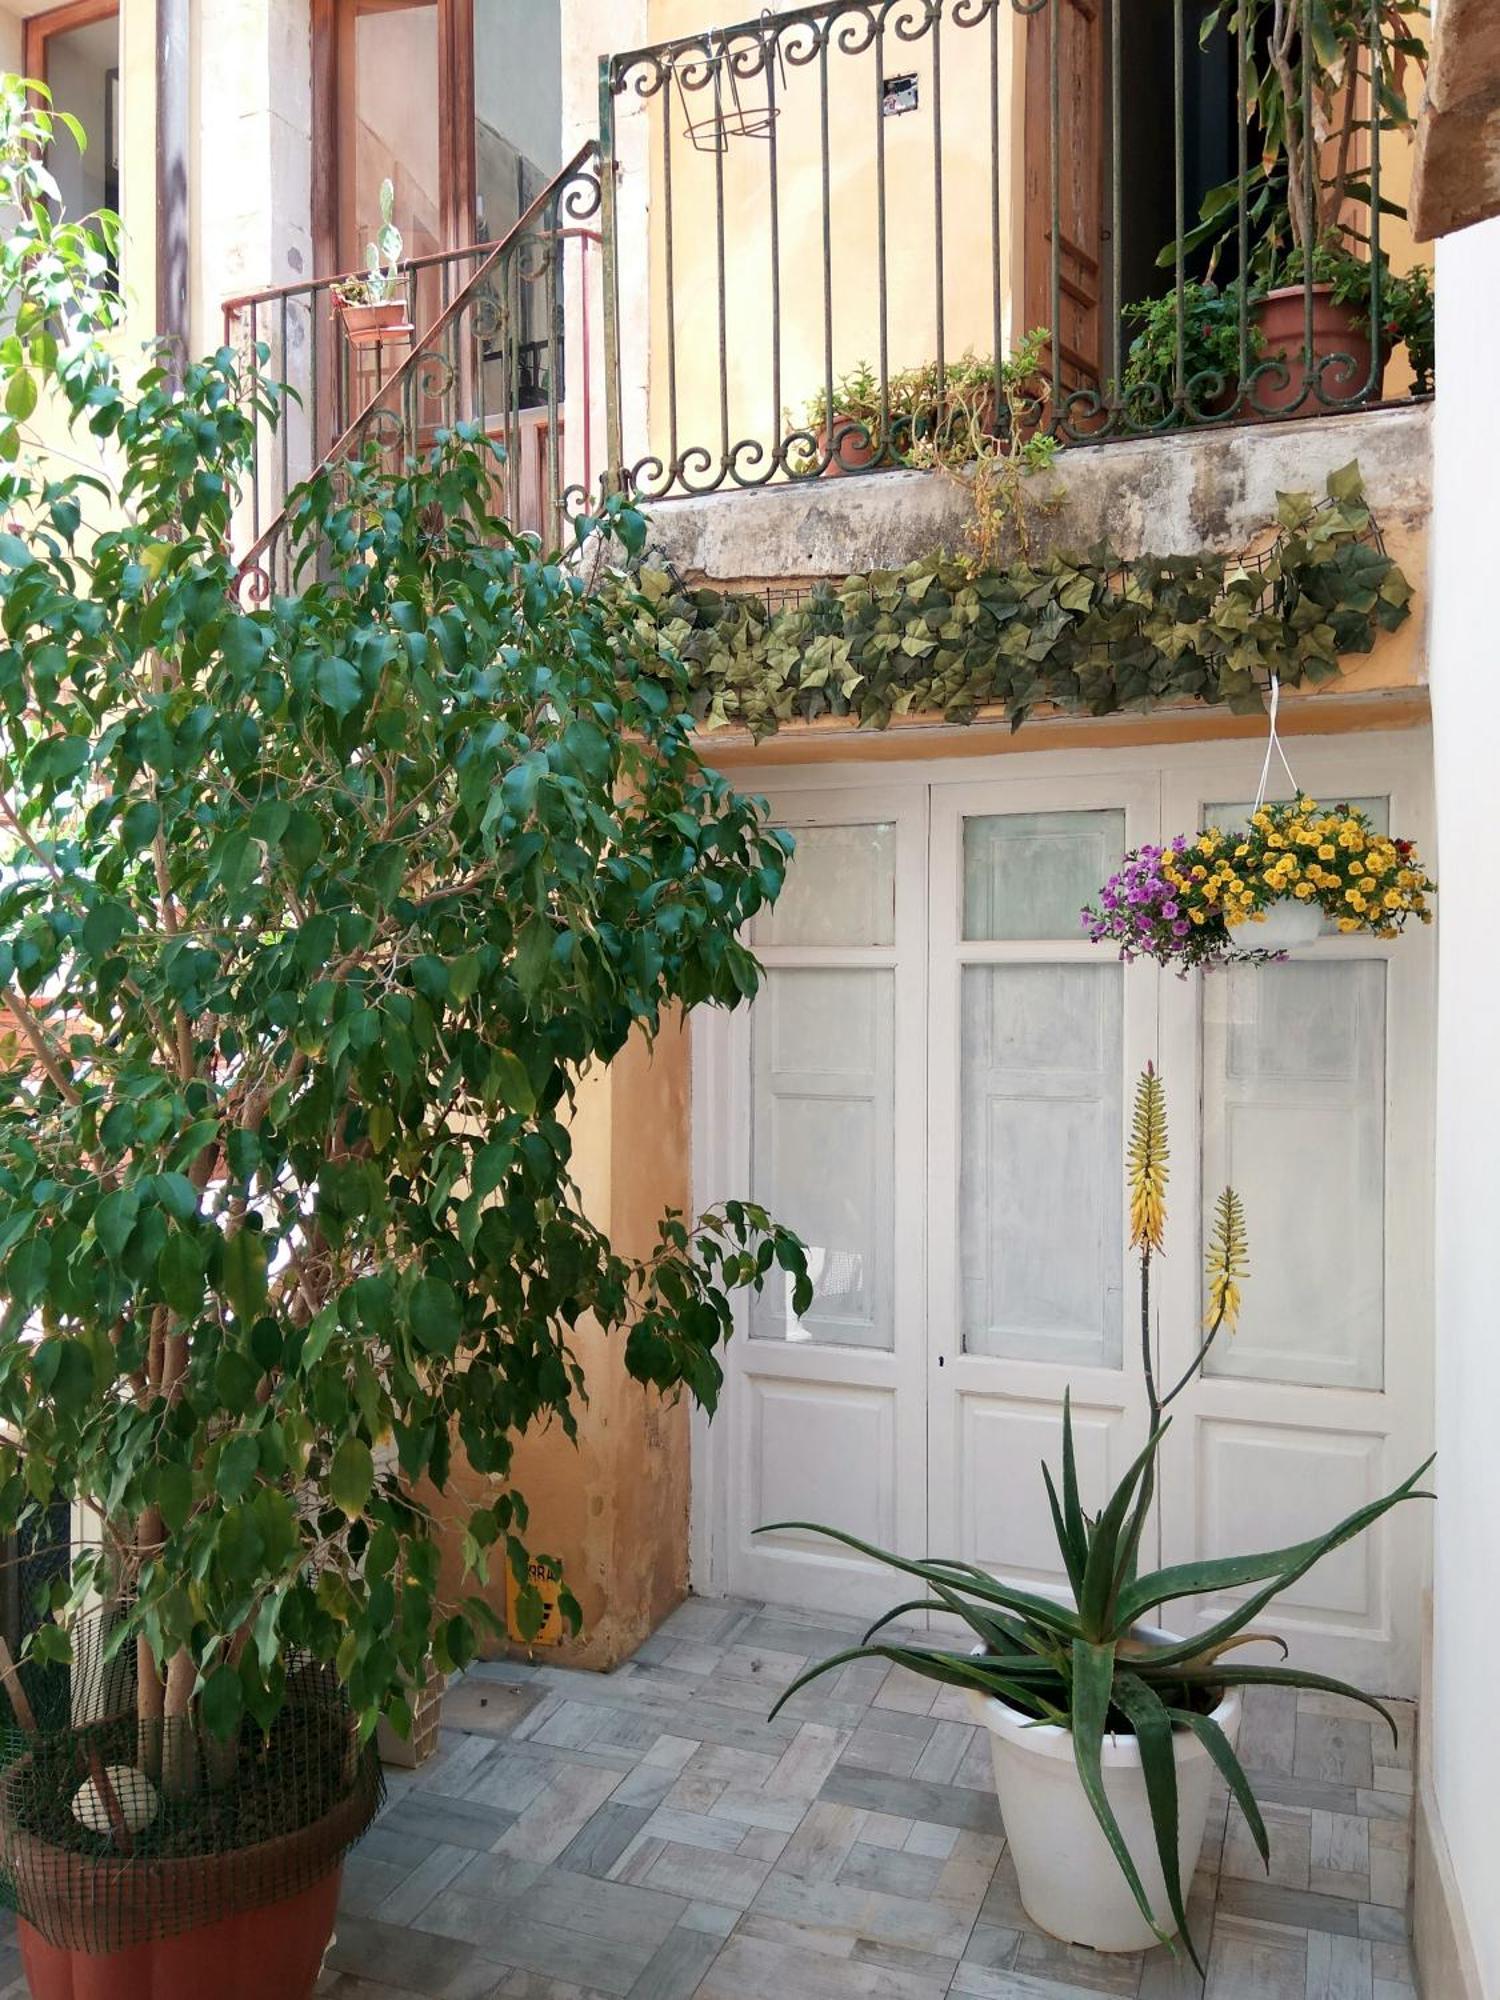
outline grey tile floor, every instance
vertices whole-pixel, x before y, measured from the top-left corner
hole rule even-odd
[[[1207,1984],[1168,1951],[1110,1957],[1063,1945],[1031,1928],[1021,1908],[990,1779],[987,1747],[961,1696],[881,1663],[856,1663],[798,1696],[773,1724],[765,1719],[775,1695],[808,1661],[849,1643],[851,1626],[743,1603],[689,1599],[627,1665],[607,1677],[505,1662],[477,1667],[448,1691],[440,1751],[415,1774],[393,1773],[386,1811],[349,1860],[339,1928],[317,1993],[326,2000],[921,2000],[1084,2000],[1102,1994],[1157,2000],[1415,2000],[1407,1927],[1412,1711],[1405,1709],[1400,1746],[1340,1699],[1257,1689],[1248,1704],[1240,1749],[1265,1806],[1274,1849],[1269,1881],[1237,1811],[1218,1795],[1193,1890],[1193,1914],[1209,1955]]]

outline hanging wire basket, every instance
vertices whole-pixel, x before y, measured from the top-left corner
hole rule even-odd
[[[706,35],[701,50],[672,64],[684,121],[684,135],[698,152],[724,154],[732,138],[767,139],[779,114],[773,85],[785,86],[785,67],[776,26],[769,9],[762,9],[757,40],[733,46],[727,36],[714,30]],[[708,114],[698,113],[693,98],[706,89],[713,108]],[[756,78],[763,79],[760,98],[751,97],[744,87]]]

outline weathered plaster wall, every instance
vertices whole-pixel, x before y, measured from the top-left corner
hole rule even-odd
[[[623,1342],[588,1324],[572,1344],[590,1383],[576,1446],[555,1427],[527,1435],[517,1451],[513,1482],[532,1510],[528,1542],[533,1551],[561,1557],[585,1619],[582,1637],[557,1655],[572,1664],[608,1669],[629,1654],[686,1591],[689,1468],[687,1410],[634,1383],[623,1368]],[[671,1024],[652,1050],[638,1037],[606,1072],[587,1079],[573,1128],[575,1170],[591,1216],[624,1254],[649,1254],[664,1210],[690,1208],[687,1031]],[[452,1497],[469,1505],[491,1499],[491,1484],[460,1464],[453,1477]],[[446,1536],[444,1587],[455,1595],[474,1586],[463,1582],[455,1528]],[[497,1564],[487,1598],[503,1617],[505,1582]],[[439,1518],[456,1522],[459,1509],[429,1494]]]
[[[1059,455],[1055,473],[1036,476],[1037,501],[1056,496],[1056,507],[1032,509],[1035,548],[1084,548],[1106,540],[1123,556],[1245,549],[1274,521],[1278,491],[1322,491],[1328,472],[1357,458],[1385,543],[1416,589],[1411,617],[1396,632],[1380,634],[1370,655],[1348,659],[1339,680],[1287,700],[1283,711],[1289,731],[1406,726],[1425,713],[1427,529],[1431,487],[1432,406],[1402,406],[1351,415],[1070,449]],[[651,517],[652,547],[686,577],[727,582],[793,582],[903,564],[941,547],[961,548],[969,505],[967,489],[943,474],[892,471],[659,503]],[[928,717],[901,718],[879,739],[839,718],[785,729],[759,752],[775,762],[848,755],[974,754],[975,733]],[[1108,719],[1035,719],[1005,748],[1153,741],[1254,732],[1262,725],[1196,703],[1180,710]],[[746,739],[719,731],[705,737],[706,754],[718,761],[737,762],[746,754]]]

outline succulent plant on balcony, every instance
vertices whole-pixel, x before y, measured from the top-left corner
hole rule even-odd
[[[394,221],[395,190],[392,179],[383,180],[379,192],[381,224],[374,240],[367,247],[367,265],[364,273],[345,278],[332,287],[332,295],[350,342],[358,348],[408,339],[413,329],[407,318],[407,307],[400,267],[404,241]]]
[[[97,244],[56,222],[40,163],[53,134],[20,91],[0,86],[0,190],[16,217],[0,262],[5,322],[29,334],[0,344],[0,401],[13,412],[0,489],[0,1361],[0,1533],[70,1515],[84,1527],[52,1578],[18,1669],[0,1653],[0,1861],[36,2000],[89,1990],[120,2000],[307,2000],[328,1938],[342,1855],[379,1803],[369,1733],[502,1630],[507,1572],[523,1637],[542,1620],[511,1463],[519,1434],[545,1422],[573,1438],[586,1385],[575,1329],[615,1332],[636,1382],[714,1402],[733,1292],[784,1270],[806,1309],[802,1249],[756,1207],[731,1201],[691,1225],[672,1211],[627,1255],[589,1214],[571,1165],[581,1080],[684,1006],[748,999],[759,977],[742,928],[780,890],[788,843],[699,758],[633,615],[494,514],[495,452],[473,425],[456,427],[395,473],[376,454],[320,473],[290,503],[291,582],[273,597],[239,574],[229,536],[269,391],[228,352],[129,384],[89,330]],[[24,376],[104,446],[98,468],[54,457],[15,413]],[[619,499],[580,530],[639,550],[645,522]],[[67,347],[42,336],[63,300],[75,310]],[[451,1534],[463,1574],[443,1579],[439,1533]],[[455,1492],[449,1470],[460,1449],[479,1477]]]
[[[966,1560],[893,1554],[843,1530],[801,1522],[773,1524],[762,1532],[818,1533],[915,1581],[911,1593],[874,1623],[861,1644],[819,1663],[785,1688],[778,1709],[809,1682],[852,1661],[875,1657],[970,1695],[975,1720],[990,1733],[996,1788],[1023,1904],[1038,1926],[1066,1940],[1110,1951],[1134,1951],[1178,1936],[1201,1973],[1199,1943],[1190,1930],[1186,1894],[1201,1847],[1214,1773],[1227,1785],[1268,1868],[1271,1838],[1236,1749],[1242,1690],[1264,1686],[1337,1692],[1396,1724],[1379,1701],[1340,1681],[1292,1664],[1249,1664],[1235,1656],[1253,1644],[1288,1649],[1254,1621],[1316,1564],[1420,1492],[1425,1464],[1390,1492],[1301,1543],[1247,1556],[1197,1560],[1153,1570],[1143,1566],[1170,1408],[1198,1377],[1218,1339],[1235,1331],[1249,1266],[1243,1205],[1232,1187],[1218,1197],[1205,1260],[1205,1318],[1186,1369],[1166,1386],[1156,1376],[1151,1276],[1165,1245],[1168,1136],[1162,1079],[1148,1066],[1138,1083],[1128,1160],[1130,1240],[1138,1261],[1142,1373],[1148,1437],[1123,1478],[1088,1511],[1077,1462],[1069,1397],[1063,1400],[1060,1477],[1044,1464],[1042,1475],[1056,1542],[1057,1591],[1013,1583]],[[936,1614],[967,1629],[963,1639],[935,1636],[926,1643],[878,1634],[910,1614]],[[1202,1608],[1186,1638],[1156,1625],[1164,1606],[1240,1593],[1227,1609]]]

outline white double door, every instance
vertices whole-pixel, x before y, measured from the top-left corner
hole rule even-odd
[[[1139,1291],[1127,1240],[1124,1158],[1133,1083],[1149,1059],[1164,1074],[1173,1144],[1167,1258],[1156,1267],[1148,1340],[1161,1383],[1189,1368],[1203,1319],[1202,1254],[1217,1190],[1232,1180],[1246,1204],[1252,1253],[1242,1323],[1176,1405],[1145,1559],[1172,1562],[1296,1543],[1393,1485],[1424,1456],[1430,1427],[1431,939],[1322,938],[1283,965],[1178,978],[1088,943],[1078,916],[1129,847],[1247,811],[1256,759],[1250,746],[1213,745],[1110,757],[1046,754],[881,775],[796,773],[757,785],[798,842],[784,895],[753,938],[767,981],[753,1010],[695,1025],[695,1176],[700,1203],[748,1191],[807,1242],[817,1296],[799,1321],[779,1280],[742,1315],[719,1417],[696,1432],[694,1583],[814,1611],[875,1612],[909,1593],[891,1573],[779,1521],[827,1522],[904,1555],[950,1555],[1037,1587],[1064,1589],[1040,1468],[1060,1461],[1063,1391],[1070,1388],[1084,1504],[1096,1508],[1145,1441],[1146,1413]],[[1300,1662],[1394,1693],[1414,1693],[1428,1519],[1413,1505],[1323,1562],[1277,1604],[1273,1620]],[[1430,835],[1424,737],[1317,743],[1295,758],[1304,790],[1358,800],[1419,841]]]

